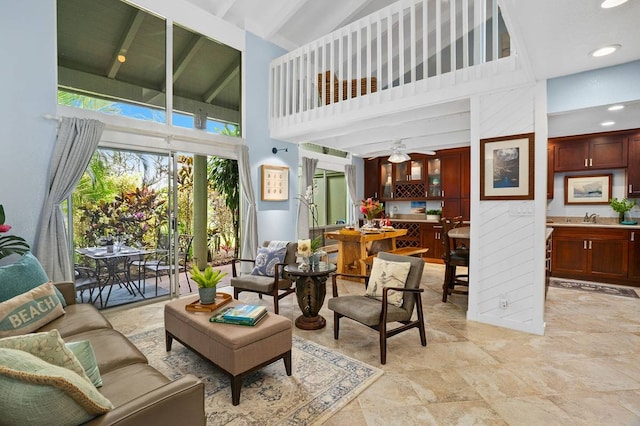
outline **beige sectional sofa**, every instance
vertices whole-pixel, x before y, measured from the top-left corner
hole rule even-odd
[[[56,287],[62,292],[66,301],[65,314],[37,330],[39,332],[57,329],[65,342],[89,340],[93,347],[103,383],[98,390],[116,407],[105,414],[96,417],[87,424],[92,425],[205,425],[204,400],[204,385],[196,376],[188,375],[173,381],[169,379],[148,364],[146,358],[124,335],[113,329],[110,323],[94,306],[87,304],[76,304],[74,287],[72,283],[57,283]],[[157,344],[164,346],[164,341]]]

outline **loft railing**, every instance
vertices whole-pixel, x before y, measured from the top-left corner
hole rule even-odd
[[[408,86],[426,82],[430,78],[493,61],[510,55],[510,38],[503,21],[496,0],[402,0],[272,61],[270,71],[270,104],[272,128],[325,116],[328,110],[343,112],[372,102],[379,103],[391,99]],[[422,90],[428,90],[428,84],[422,84]]]

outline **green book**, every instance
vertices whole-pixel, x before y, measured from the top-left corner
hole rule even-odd
[[[233,309],[233,307],[228,307],[223,309],[219,312],[210,317],[210,322],[214,322],[221,323],[241,325],[250,326],[254,326],[266,316],[267,312],[266,307],[256,318],[237,318],[232,315],[226,317],[225,315]]]

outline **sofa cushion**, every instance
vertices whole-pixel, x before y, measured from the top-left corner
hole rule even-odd
[[[105,374],[121,367],[138,363],[147,363],[147,359],[142,352],[123,335],[117,331],[112,329],[98,329],[65,337],[65,342],[74,342],[87,340],[91,342],[98,363],[98,367],[104,380]],[[163,342],[158,344],[165,344]]]
[[[99,387],[103,384],[95,355],[91,343],[87,340],[83,340],[76,342],[69,342],[64,345],[70,350],[71,350],[81,365],[86,375],[94,386]]]
[[[168,378],[152,367],[147,364],[138,363],[122,367],[109,372],[102,374],[103,385],[100,389],[101,393],[112,402],[114,406],[118,407],[139,397],[170,382]]]
[[[0,267],[0,302],[8,300],[20,294],[24,293],[49,281],[48,277],[37,258],[28,251],[16,262],[12,264]],[[66,302],[59,290],[55,289],[56,295],[61,301],[63,307],[66,306]]]
[[[76,357],[73,351],[66,347],[64,342],[57,330],[52,330],[48,332],[32,333],[0,339],[0,348],[4,348],[20,350],[31,354],[51,364],[66,368],[73,371],[88,381],[90,381],[81,363]]]
[[[24,293],[7,300],[0,303],[0,338],[4,337],[20,335],[32,332],[65,313],[59,298],[55,295],[55,289],[52,283],[48,282]]]
[[[58,318],[39,328],[37,331],[47,331],[53,329],[57,329],[64,340],[69,336],[92,330],[104,328],[113,328],[109,322],[93,305],[87,304],[74,304],[69,305],[65,308],[66,314]]]
[[[0,352],[0,410],[3,424],[24,424],[28,417],[28,424],[39,425],[51,424],[72,425],[83,423],[100,414],[108,412],[113,406],[92,384],[71,370],[47,362],[29,353],[14,349],[2,348]]]

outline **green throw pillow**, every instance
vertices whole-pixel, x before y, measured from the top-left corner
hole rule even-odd
[[[110,401],[100,394],[92,384],[71,370],[48,363],[33,355],[16,349],[0,348],[0,411],[2,424],[55,425],[76,425],[87,422],[96,416],[107,412],[114,407]]]
[[[0,267],[0,302],[5,301],[39,286],[44,283],[50,281],[46,273],[37,258],[28,251],[16,262],[12,264]],[[58,289],[54,287],[57,296],[64,308],[66,305],[65,299]]]
[[[54,291],[54,287],[52,283],[48,282],[31,290],[0,303],[0,338],[21,335],[35,331],[46,324],[57,318],[65,313],[59,300]]]
[[[72,351],[82,366],[86,374],[94,386],[101,387],[103,384],[94,351],[90,341],[86,340],[81,340],[83,341],[65,343],[65,346]]]
[[[89,382],[92,382],[86,374],[83,365],[72,350],[66,346],[57,329],[54,329],[46,332],[32,333],[0,339],[0,348],[13,349],[20,350],[31,354],[51,364],[66,368],[74,372],[82,377]]]

